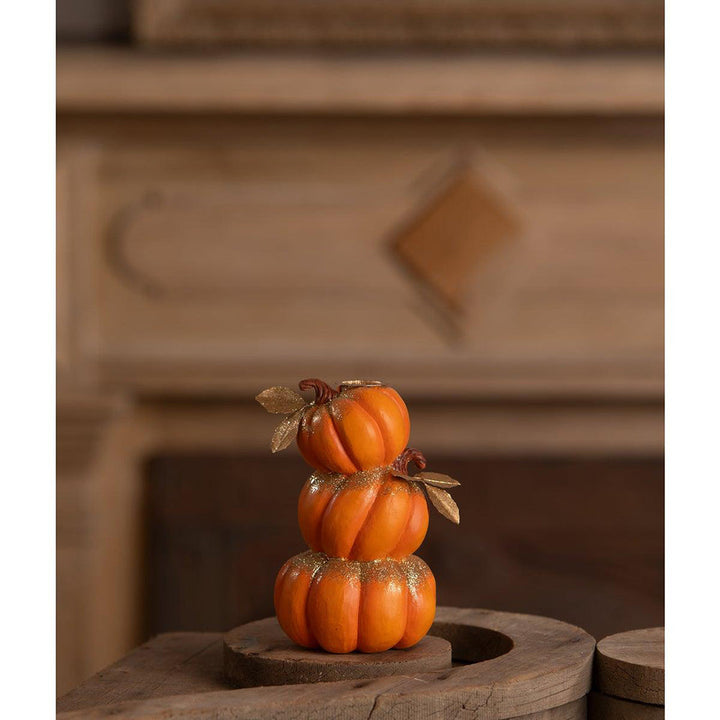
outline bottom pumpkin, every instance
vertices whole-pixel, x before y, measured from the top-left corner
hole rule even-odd
[[[381,652],[394,647],[406,648],[415,644],[425,636],[434,619],[436,602],[436,586],[433,574],[424,561],[413,554],[401,560],[387,559],[363,562],[328,557],[322,553],[307,551],[289,559],[280,570],[275,583],[274,602],[278,621],[284,631],[295,643],[308,648],[320,648],[333,653],[345,653],[357,650],[364,652]]]

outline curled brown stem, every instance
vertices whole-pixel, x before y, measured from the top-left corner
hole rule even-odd
[[[339,395],[339,390],[334,389],[329,385],[323,381],[315,378],[312,378],[299,381],[299,388],[301,391],[314,390],[315,394],[315,404],[321,404],[325,403]]]
[[[403,474],[408,474],[408,467],[410,462],[414,462],[421,472],[426,466],[426,460],[423,454],[420,450],[413,448],[406,448],[395,460],[392,465],[393,468]]]

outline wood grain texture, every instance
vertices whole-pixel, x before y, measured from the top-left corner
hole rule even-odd
[[[433,673],[425,673],[411,677],[388,677],[371,680],[282,686],[157,697],[59,714],[61,719],[119,717],[128,719],[191,716],[195,718],[291,718],[299,716],[361,718],[409,717],[437,713],[448,715],[479,714],[489,719],[528,717],[535,718],[580,717],[589,687],[594,641],[583,630],[551,619],[472,609],[439,608],[436,620],[440,633],[444,624],[490,629],[510,637],[514,643],[511,651],[494,659]]]
[[[150,46],[261,46],[277,48],[300,47],[419,47],[462,48],[544,46],[555,48],[598,47],[607,48],[630,47],[661,47],[663,35],[663,5],[657,0],[610,1],[594,0],[465,0],[401,0],[389,3],[378,0],[139,0],[135,6],[135,32],[140,41]]]
[[[452,666],[452,653],[450,643],[442,638],[427,636],[416,645],[406,650],[390,650],[382,653],[366,654],[361,653],[335,654],[306,650],[294,644],[281,629],[276,618],[272,617],[238,626],[224,636],[224,674],[231,684],[237,687],[249,687],[321,682],[380,677],[390,675],[406,675],[448,669]]]
[[[603,693],[625,699],[644,703],[664,705],[664,627],[654,628],[630,631],[609,636],[600,641],[597,645],[594,673],[594,687]]]
[[[160,636],[145,644],[106,670],[98,673],[58,700],[57,710],[61,717],[68,715],[80,718],[93,714],[93,708],[100,706],[115,706],[115,717],[124,717],[120,709],[124,703],[144,699],[169,697],[175,695],[212,693],[227,688],[221,673],[222,663],[222,635],[213,633],[171,633]],[[586,701],[584,697],[565,705],[520,716],[516,720],[586,720]]]
[[[57,700],[57,711],[62,713],[94,706],[102,706],[142,699],[192,693],[202,693],[228,689],[222,670],[222,636],[215,633],[173,633],[157,636],[131,652],[125,657],[96,674]]]
[[[509,720],[587,720],[586,698],[582,698],[562,706],[546,710],[524,714]]]
[[[278,383],[292,384],[298,376],[379,376],[402,385],[405,394],[468,399],[491,395],[641,396],[659,399],[662,388],[662,126],[660,121],[627,119],[611,123],[588,119],[501,120],[281,120],[68,117],[62,135],[91,138],[100,158],[84,180],[98,198],[85,211],[99,216],[95,234],[73,236],[73,256],[91,265],[73,287],[93,314],[77,323],[78,345],[102,382],[144,394],[205,394],[253,396],[259,388]],[[435,315],[422,290],[389,249],[396,231],[430,204],[435,190],[463,153],[476,152],[493,158],[483,165],[483,178],[506,178],[514,212],[521,218],[522,233],[464,276],[463,315],[454,325]],[[617,426],[615,439],[638,437]]]
[[[662,706],[636,702],[613,697],[596,691],[590,691],[587,700],[587,720],[665,720],[665,708]]]
[[[187,112],[318,113],[322,114],[365,113],[401,114],[418,113],[435,115],[481,113],[523,114],[542,113],[660,113],[663,102],[662,57],[654,55],[555,57],[551,55],[375,57],[329,56],[212,55],[164,54],[146,55],[124,49],[71,47],[59,49],[57,63],[57,100],[59,112]]]

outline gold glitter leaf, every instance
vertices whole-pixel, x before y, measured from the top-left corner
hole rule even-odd
[[[293,441],[297,434],[298,428],[303,416],[305,408],[304,407],[285,417],[275,430],[271,442],[271,451],[274,453],[287,448]]]
[[[448,492],[444,490],[426,484],[425,489],[429,498],[433,505],[438,511],[442,515],[454,523],[459,525],[460,518],[459,508]]]
[[[460,482],[449,476],[444,474],[431,472],[421,472],[418,477],[420,479],[427,485],[429,485],[440,488],[446,488],[459,486]]]
[[[291,388],[279,386],[275,386],[267,389],[258,394],[255,399],[262,405],[267,412],[275,414],[285,414],[294,412],[303,408],[306,404],[305,399]]]

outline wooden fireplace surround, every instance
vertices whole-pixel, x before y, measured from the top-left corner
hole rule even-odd
[[[263,386],[294,383],[301,377],[381,377],[401,388],[413,408],[413,442],[429,453],[483,454],[656,455],[662,453],[662,64],[658,54],[370,57],[156,54],[127,49],[64,48],[58,56],[58,689],[59,693],[126,652],[142,639],[143,461],[150,455],[180,451],[256,452],[266,447],[274,419],[258,412],[251,398]]]

